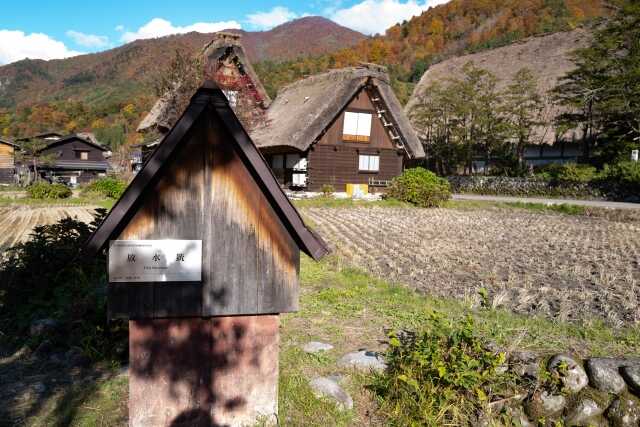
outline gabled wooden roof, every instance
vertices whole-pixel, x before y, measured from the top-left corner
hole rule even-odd
[[[147,190],[151,190],[162,174],[163,167],[167,162],[171,162],[181,145],[186,142],[189,133],[197,119],[204,114],[217,116],[226,128],[232,138],[229,142],[236,145],[237,152],[289,233],[300,249],[313,258],[319,259],[330,251],[320,237],[306,227],[297,211],[283,192],[266,162],[228,104],[226,97],[214,82],[208,81],[196,92],[183,114],[144,164],[142,169],[136,176],[103,222],[90,238],[86,245],[88,250],[95,253],[105,247],[109,240],[117,237],[140,206],[141,201]]]
[[[409,157],[417,159],[426,157],[422,145],[405,114],[390,85],[389,77],[382,67],[372,64],[362,64],[361,66],[338,69],[315,75],[291,84],[280,90],[276,98],[269,107],[264,125],[255,129],[251,134],[259,148],[290,147],[300,151],[305,151],[316,142],[359,92],[369,86],[377,91],[385,107],[388,117],[402,141]]]

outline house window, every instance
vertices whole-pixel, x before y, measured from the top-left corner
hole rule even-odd
[[[234,108],[238,105],[237,104],[238,91],[232,90],[223,90],[223,92],[227,99],[231,107]]]
[[[296,171],[307,171],[307,158],[302,157],[298,154],[286,154],[286,169],[292,169]]]
[[[370,172],[379,172],[379,155],[359,155],[359,171]]]
[[[280,170],[284,169],[284,155],[274,155],[272,158],[272,168],[275,170]]]
[[[345,112],[344,116],[343,133],[343,140],[353,142],[369,142],[371,132],[372,114],[368,113],[349,112]]]
[[[87,151],[76,151],[76,158],[83,160],[88,160],[89,154],[89,152]]]

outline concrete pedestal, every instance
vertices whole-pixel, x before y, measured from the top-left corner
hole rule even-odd
[[[253,425],[259,420],[268,420],[275,424],[277,411],[279,324],[278,315],[261,315],[203,318],[130,320],[129,325],[130,355],[129,402],[129,425],[137,427],[182,426],[236,426]]]

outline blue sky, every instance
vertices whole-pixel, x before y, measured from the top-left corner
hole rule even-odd
[[[0,65],[26,58],[52,59],[105,50],[136,39],[155,37],[190,31],[211,32],[227,28],[240,28],[251,31],[267,30],[284,22],[307,15],[321,15],[345,26],[367,34],[383,33],[385,29],[397,22],[418,14],[432,6],[443,3],[448,0],[313,0],[302,2],[285,0],[277,1],[210,1],[188,0],[184,1],[142,0],[95,2],[72,0],[15,0],[5,2],[0,20]]]

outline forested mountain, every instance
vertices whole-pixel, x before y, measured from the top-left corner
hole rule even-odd
[[[243,41],[259,75],[270,94],[274,95],[281,86],[311,74],[364,61],[388,65],[395,91],[403,103],[407,101],[415,84],[430,65],[452,56],[488,49],[533,35],[570,29],[607,13],[603,0],[453,0],[388,29],[385,34],[368,38],[323,18],[309,17],[293,21],[265,32],[243,32]],[[191,33],[154,39],[136,41],[109,51],[54,61],[26,60],[0,67],[0,135],[13,136],[54,129],[72,131],[91,130],[114,148],[124,142],[133,143],[139,138],[133,130],[155,99],[152,86],[164,64],[168,64],[176,50],[195,54],[212,36],[206,34]]]
[[[269,61],[259,64],[257,69],[267,90],[272,94],[281,86],[292,80],[330,68],[352,65],[360,61],[379,63],[388,66],[398,96],[403,103],[407,101],[415,84],[430,65],[451,57],[502,46],[535,35],[570,30],[610,12],[605,6],[606,0],[453,0],[448,3],[432,8],[418,16],[389,28],[385,34],[364,40],[355,45],[324,56],[280,63]]]

